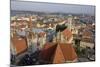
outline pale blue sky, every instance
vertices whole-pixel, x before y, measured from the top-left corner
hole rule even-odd
[[[79,5],[65,4],[61,4],[47,3],[34,2],[30,2],[18,1],[11,1],[11,10],[19,10],[32,11],[36,11],[49,12],[58,12],[71,13],[80,13],[85,14],[83,13],[88,14],[93,14],[94,16],[95,10],[95,6],[87,5]]]

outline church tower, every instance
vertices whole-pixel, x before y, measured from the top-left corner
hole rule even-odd
[[[68,15],[68,28],[71,32],[72,26],[73,19],[72,15]]]

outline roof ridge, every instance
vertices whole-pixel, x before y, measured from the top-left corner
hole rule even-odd
[[[66,59],[64,55],[63,51],[59,43],[58,45],[60,48],[63,55],[65,62],[66,60]]]
[[[58,44],[55,44],[56,46],[51,58],[52,59],[53,58],[54,60],[55,53],[56,53],[57,45]],[[53,61],[53,60],[52,60],[52,61]]]

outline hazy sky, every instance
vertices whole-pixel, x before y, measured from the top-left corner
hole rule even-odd
[[[58,12],[71,13],[81,13],[90,14],[94,14],[95,12],[95,6],[85,5],[73,5],[65,4],[61,4],[47,3],[34,2],[30,2],[16,1],[11,1],[11,10],[19,10],[32,11],[36,11],[49,12]]]

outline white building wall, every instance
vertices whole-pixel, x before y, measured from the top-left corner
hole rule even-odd
[[[80,43],[80,47],[84,47],[84,48],[88,47],[93,48],[94,47],[94,43],[84,42],[81,41]]]
[[[14,47],[12,41],[10,46],[11,54],[16,55],[16,49]]]

